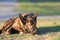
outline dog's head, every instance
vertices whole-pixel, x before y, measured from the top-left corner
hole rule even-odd
[[[25,26],[27,30],[33,34],[35,34],[37,32],[36,25],[36,21],[38,14],[37,13],[33,14],[35,13],[32,13],[28,14],[19,14],[19,16]]]
[[[33,34],[35,34],[37,32],[36,25],[36,19],[38,15],[39,14],[35,14],[31,13],[32,14],[28,14],[27,17],[26,22],[26,26],[28,30],[29,31]]]

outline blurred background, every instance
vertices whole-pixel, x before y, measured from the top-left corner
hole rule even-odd
[[[50,19],[50,17],[53,18],[58,18],[59,20],[60,16],[60,0],[0,0],[0,20],[4,19],[5,20],[10,17],[12,17],[17,16],[20,11],[20,13],[23,12],[38,12],[39,14],[39,16],[41,16],[43,18],[47,18],[47,15]],[[40,18],[41,17],[39,17],[39,18]]]

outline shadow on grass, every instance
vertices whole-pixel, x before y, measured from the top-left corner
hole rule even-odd
[[[38,28],[38,33],[39,35],[48,33],[53,32],[60,32],[60,26],[53,26],[51,27],[42,27]]]

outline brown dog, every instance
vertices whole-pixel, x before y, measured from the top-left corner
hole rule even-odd
[[[11,27],[9,26],[12,26],[14,22],[14,20],[17,18],[11,18],[7,20],[3,26],[2,30],[2,34],[9,34],[10,32],[9,31]]]
[[[4,25],[2,29],[2,34],[10,34],[11,27],[12,28],[16,30],[20,33],[25,33],[26,31],[31,33],[34,34],[37,32],[36,23],[37,14],[29,13],[31,14],[19,14],[19,17],[13,18],[8,19]]]
[[[7,20],[3,26],[2,30],[2,34],[10,34],[10,31],[12,28],[18,31],[18,32],[22,32],[23,30],[21,29],[25,28],[23,26],[22,20],[23,22],[23,17],[20,13],[19,16],[20,17],[11,18]]]
[[[27,31],[33,34],[37,33],[36,22],[36,21],[38,14],[29,13],[31,14],[27,14],[26,17],[25,15],[26,19],[25,27]]]

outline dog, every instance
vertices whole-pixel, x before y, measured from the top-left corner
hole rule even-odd
[[[12,32],[10,31],[14,31],[10,29],[14,28],[12,29],[16,30],[21,34],[28,32],[27,33],[29,32],[33,34],[35,34],[37,31],[36,25],[36,21],[38,14],[30,13],[28,14],[19,14],[19,16],[17,17],[8,19],[5,23],[2,29],[2,34],[10,34]]]

